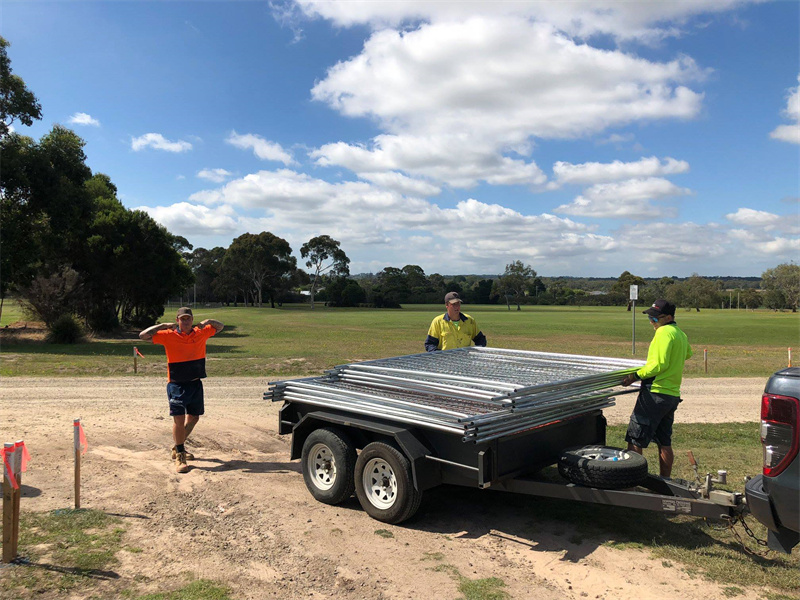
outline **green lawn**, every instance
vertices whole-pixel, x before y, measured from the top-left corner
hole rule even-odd
[[[410,305],[400,310],[356,309],[331,309],[318,304],[313,313],[307,305],[285,305],[278,309],[233,307],[195,310],[196,322],[209,316],[225,322],[225,330],[209,342],[209,374],[216,376],[285,376],[318,374],[333,366],[354,361],[421,352],[430,321],[442,309],[437,305]],[[632,314],[619,307],[558,307],[530,306],[508,311],[505,306],[465,306],[465,311],[477,319],[491,346],[544,351],[622,357],[631,357]],[[792,347],[800,354],[800,315],[787,312],[705,309],[700,312],[679,311],[677,319],[695,348],[695,357],[686,364],[688,376],[703,376],[703,348],[709,351],[709,376],[766,376],[787,363],[787,347]],[[98,339],[70,346],[19,341],[19,335],[5,331],[0,338],[0,375],[114,375],[133,374],[133,346],[138,346],[146,359],[139,359],[139,373],[165,374],[164,349],[138,340],[135,331],[117,339]],[[638,308],[636,315],[636,357],[643,360],[653,331]],[[5,302],[0,326],[24,319],[16,304]]]

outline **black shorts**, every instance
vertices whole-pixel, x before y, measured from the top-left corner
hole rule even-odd
[[[169,382],[167,385],[167,391],[169,402],[169,414],[172,416],[187,415],[199,416],[204,414],[204,397],[202,381],[198,379],[193,381],[183,382]]]
[[[646,448],[653,439],[660,446],[671,446],[671,438],[675,411],[682,400],[679,397],[655,393],[643,386],[640,391],[632,414],[630,418],[629,426],[625,437],[626,441],[638,447]]]

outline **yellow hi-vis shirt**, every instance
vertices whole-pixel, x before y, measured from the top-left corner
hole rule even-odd
[[[686,334],[674,324],[670,323],[657,328],[649,347],[646,365],[635,373],[642,380],[654,378],[650,390],[655,393],[679,397],[685,360],[691,357],[693,353]]]
[[[428,339],[433,338],[438,339],[438,350],[446,350],[471,346],[473,341],[480,333],[476,320],[463,312],[457,326],[445,313],[434,318],[428,331]],[[485,341],[480,345],[485,345]]]

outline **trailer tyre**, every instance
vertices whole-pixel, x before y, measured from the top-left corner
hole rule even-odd
[[[394,446],[383,442],[374,442],[367,445],[358,456],[355,467],[356,495],[363,509],[372,517],[385,523],[398,524],[412,517],[417,511],[421,503],[422,495],[414,486],[410,462],[402,452]]]
[[[313,431],[308,437],[303,445],[301,459],[303,476],[307,487],[314,498],[323,503],[334,505],[341,503],[352,495],[355,487],[354,478],[354,471],[356,460],[355,448],[346,433],[336,428],[321,428]]]
[[[633,487],[643,483],[648,473],[647,460],[641,455],[635,452],[607,446],[584,446],[564,449],[561,454],[558,464],[559,473],[570,482],[584,486],[605,489],[621,489]]]

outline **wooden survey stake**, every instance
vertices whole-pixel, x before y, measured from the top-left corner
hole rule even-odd
[[[3,468],[4,475],[3,480],[3,504],[2,508],[3,528],[2,551],[2,559],[4,563],[10,563],[16,556],[13,547],[13,532],[14,528],[13,517],[13,508],[14,488],[11,482],[13,477],[14,451],[15,445],[12,443],[5,443],[3,450],[5,454],[5,458]]]
[[[13,556],[12,560],[18,556],[19,531],[20,519],[20,509],[22,485],[21,479],[24,448],[24,444],[22,440],[18,440],[15,444],[15,450],[13,460],[11,463],[14,476],[17,486],[12,489],[12,536],[11,549]]]
[[[74,459],[75,463],[74,476],[74,503],[75,509],[80,509],[80,482],[81,460],[81,450],[80,437],[81,421],[79,417],[73,421],[74,445]]]

